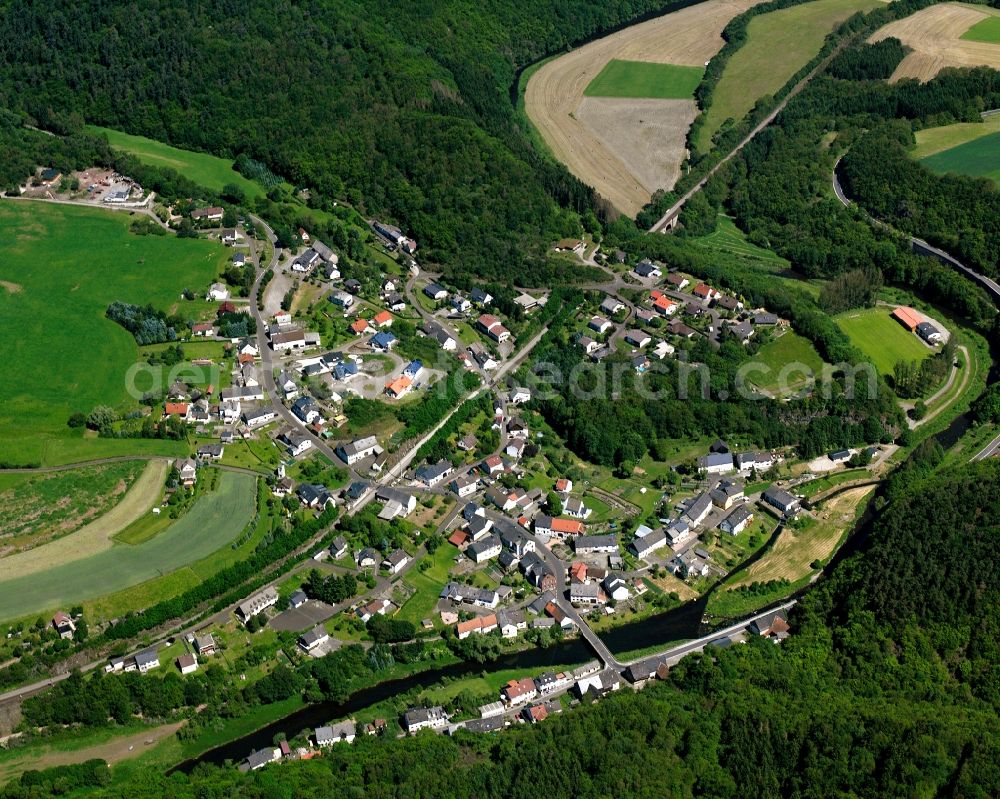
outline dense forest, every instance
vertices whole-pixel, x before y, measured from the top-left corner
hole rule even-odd
[[[575,211],[591,208],[592,191],[533,149],[508,97],[517,68],[594,33],[667,5],[661,0],[499,0],[486,6],[466,0],[368,3],[361,0],[257,0],[146,2],[139,12],[133,3],[66,0],[5,0],[0,3],[0,106],[28,115],[39,126],[62,134],[78,131],[83,122],[106,125],[186,147],[239,158],[240,163],[260,166],[320,195],[327,203],[347,199],[365,214],[386,215],[417,238],[427,261],[442,263],[454,274],[471,274],[516,281],[544,265],[544,250],[555,237],[581,232]]]
[[[549,797],[913,796],[990,797],[1000,793],[1000,746],[996,724],[1000,698],[996,675],[1000,611],[1000,502],[994,489],[1000,480],[1000,464],[982,464],[940,474],[924,461],[907,470],[911,482],[895,494],[856,553],[804,597],[791,615],[793,635],[780,648],[761,638],[708,656],[692,656],[639,694],[624,691],[537,725],[490,736],[439,736],[429,732],[407,739],[359,737],[353,745],[334,747],[321,759],[271,767],[246,776],[231,768],[206,768],[169,777],[129,768],[109,774],[93,764],[28,773],[0,793],[6,799],[54,796],[71,787],[89,787],[94,796],[367,797],[536,797],[541,785]],[[341,657],[318,660],[313,675],[323,695],[338,695],[347,669],[368,668],[360,647],[349,647]],[[282,696],[299,684],[291,673],[281,673],[271,684],[252,687],[264,702]],[[137,694],[130,701],[151,702]]]

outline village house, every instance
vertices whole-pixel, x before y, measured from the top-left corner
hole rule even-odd
[[[381,565],[383,569],[391,575],[395,575],[401,572],[406,565],[410,560],[410,556],[403,549],[397,549],[386,556]]]
[[[299,636],[297,640],[297,644],[301,650],[307,653],[311,653],[329,640],[329,634],[321,624],[311,630]]]
[[[423,288],[423,293],[431,299],[437,302],[444,301],[448,296],[448,290],[439,284],[435,283],[430,283]]]
[[[376,436],[370,436],[358,439],[346,444],[342,444],[337,447],[336,452],[341,459],[349,466],[357,463],[372,455],[381,453],[382,449],[379,445]]]
[[[483,314],[476,320],[476,328],[498,343],[503,343],[511,337],[510,331],[505,328],[498,318],[490,314]]]
[[[667,542],[667,538],[664,531],[661,529],[652,532],[642,537],[636,537],[631,543],[629,548],[638,558],[643,559],[648,557],[660,549],[666,546]]]
[[[750,508],[746,505],[741,505],[736,508],[719,523],[719,529],[734,536],[742,532],[754,520],[754,515]]]
[[[406,732],[414,733],[424,729],[434,729],[446,726],[449,718],[442,707],[432,707],[430,708],[417,708],[409,710],[403,715],[403,726]]]
[[[534,680],[528,677],[524,677],[519,680],[511,679],[501,690],[501,695],[503,699],[508,705],[513,706],[523,704],[532,700],[538,696],[538,690],[535,685]]]
[[[279,598],[276,590],[272,587],[268,587],[262,591],[252,596],[237,607],[236,612],[239,618],[245,622],[253,616],[261,613],[277,604]]]
[[[534,519],[534,529],[536,533],[552,537],[560,538],[564,538],[568,536],[581,535],[585,532],[585,528],[582,522],[575,520],[556,518],[544,515],[540,515]]]
[[[72,639],[76,630],[76,625],[70,616],[62,611],[57,611],[52,618],[52,625],[62,639]]]
[[[785,490],[772,486],[765,491],[762,496],[762,501],[787,516],[792,516],[800,509],[800,499]]]
[[[314,732],[314,739],[318,747],[330,746],[339,743],[352,743],[356,736],[356,722],[353,718],[333,725],[316,728]]]
[[[615,297],[607,296],[602,301],[599,306],[599,310],[604,314],[611,316],[625,309],[626,305]]]

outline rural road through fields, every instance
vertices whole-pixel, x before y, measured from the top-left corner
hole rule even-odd
[[[665,232],[673,224],[686,202],[701,190],[715,173],[738,153],[763,130],[770,125],[785,108],[790,100],[803,90],[814,77],[839,53],[843,44],[821,61],[794,86],[782,101],[743,138],[736,146],[717,163],[691,188],[686,192],[649,228],[648,232]]]

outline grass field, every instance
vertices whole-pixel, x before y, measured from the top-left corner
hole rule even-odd
[[[993,44],[1000,44],[1000,18],[996,17],[990,17],[975,24],[961,36],[961,39],[969,41],[982,42]]]
[[[174,571],[210,555],[231,542],[252,519],[256,500],[255,479],[247,475],[228,472],[221,474],[218,490],[198,499],[190,510],[174,524],[151,540],[137,546],[119,545],[85,558],[51,565],[49,569],[30,575],[19,575],[0,582],[0,619],[16,618],[106,595]]]
[[[921,160],[922,165],[939,174],[956,173],[969,176],[988,178],[1000,186],[1000,132],[994,132],[932,155]]]
[[[751,361],[761,365],[761,370],[751,373],[750,378],[761,390],[785,394],[799,389],[808,383],[807,373],[818,377],[822,369],[822,360],[810,341],[790,330],[761,347]],[[788,369],[783,378],[782,370]]]
[[[900,361],[922,360],[932,354],[932,350],[922,344],[915,334],[909,332],[890,316],[891,309],[882,306],[872,309],[847,312],[836,317],[837,322],[853,344],[871,359],[881,374],[892,375],[895,364]]]
[[[879,0],[814,0],[814,1],[756,16],[748,24],[747,39],[741,48],[735,52],[726,65],[698,134],[697,147],[704,152],[710,149],[712,137],[728,119],[740,120],[749,112],[760,98],[775,93],[819,52],[825,38],[835,26],[855,13],[877,7]]]
[[[53,563],[63,563],[90,557],[110,549],[115,534],[149,511],[159,496],[167,471],[167,461],[158,460],[149,462],[124,497],[107,512],[75,532],[44,544],[0,559],[0,581],[46,571]]]
[[[18,549],[36,545],[52,538],[69,535],[111,508],[136,480],[145,466],[139,460],[43,474],[0,474],[0,546]]]
[[[87,132],[105,136],[112,147],[134,154],[141,162],[154,166],[171,168],[203,187],[219,193],[226,184],[233,184],[241,187],[249,199],[265,195],[263,187],[254,181],[248,179],[233,169],[233,161],[207,154],[180,149],[145,137],[132,135],[106,128],[87,126]]]
[[[177,302],[184,287],[200,291],[217,275],[228,257],[224,246],[204,240],[132,235],[128,230],[130,217],[126,214],[49,203],[8,201],[0,203],[0,228],[5,232],[0,278],[19,285],[18,292],[0,291],[0,336],[5,342],[6,387],[0,409],[0,462],[55,464],[119,454],[181,454],[177,442],[85,438],[82,429],[70,430],[65,423],[73,412],[87,413],[99,403],[127,410],[137,406],[127,391],[126,373],[139,356],[133,336],[104,316],[109,303],[115,300],[165,307]]]
[[[915,132],[916,145],[909,151],[912,158],[920,160],[932,155],[942,152],[990,134],[1000,132],[1000,113],[985,118],[982,122],[972,122],[958,123],[923,129]]]
[[[701,80],[704,70],[698,67],[611,59],[584,90],[584,96],[601,97],[648,98],[661,99],[691,99]]]
[[[773,251],[759,247],[751,243],[736,225],[732,218],[723,214],[719,214],[715,231],[706,236],[690,239],[694,243],[705,248],[736,255],[746,259],[756,261],[769,268],[786,269],[790,263]]]
[[[404,577],[404,581],[416,591],[399,610],[395,617],[418,624],[425,618],[433,618],[436,624],[440,624],[440,620],[434,612],[441,590],[448,579],[448,574],[453,565],[458,552],[453,545],[445,543],[440,545],[433,555],[427,557],[431,566],[423,571],[416,567],[409,570]]]

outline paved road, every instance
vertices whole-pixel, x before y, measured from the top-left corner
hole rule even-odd
[[[974,462],[983,460],[996,455],[1000,449],[1000,435],[999,435],[994,439],[971,459]]]
[[[932,256],[959,271],[989,293],[994,302],[1000,307],[1000,283],[975,271],[959,261],[948,253],[932,245],[921,239],[911,236],[907,236],[913,249],[919,254]],[[837,172],[840,158],[834,166],[832,177],[832,186],[835,194],[842,204],[848,207],[855,205],[844,191]],[[886,228],[892,229],[890,225],[875,218],[863,211],[868,218],[873,224]]]
[[[797,600],[793,599],[755,614],[750,617],[728,627],[714,632],[707,636],[666,649],[662,652],[628,661],[622,665],[626,666],[641,662],[666,662],[671,665],[690,653],[703,650],[708,643],[744,630],[752,623],[757,620],[765,617],[778,610],[787,610],[794,606]]]

